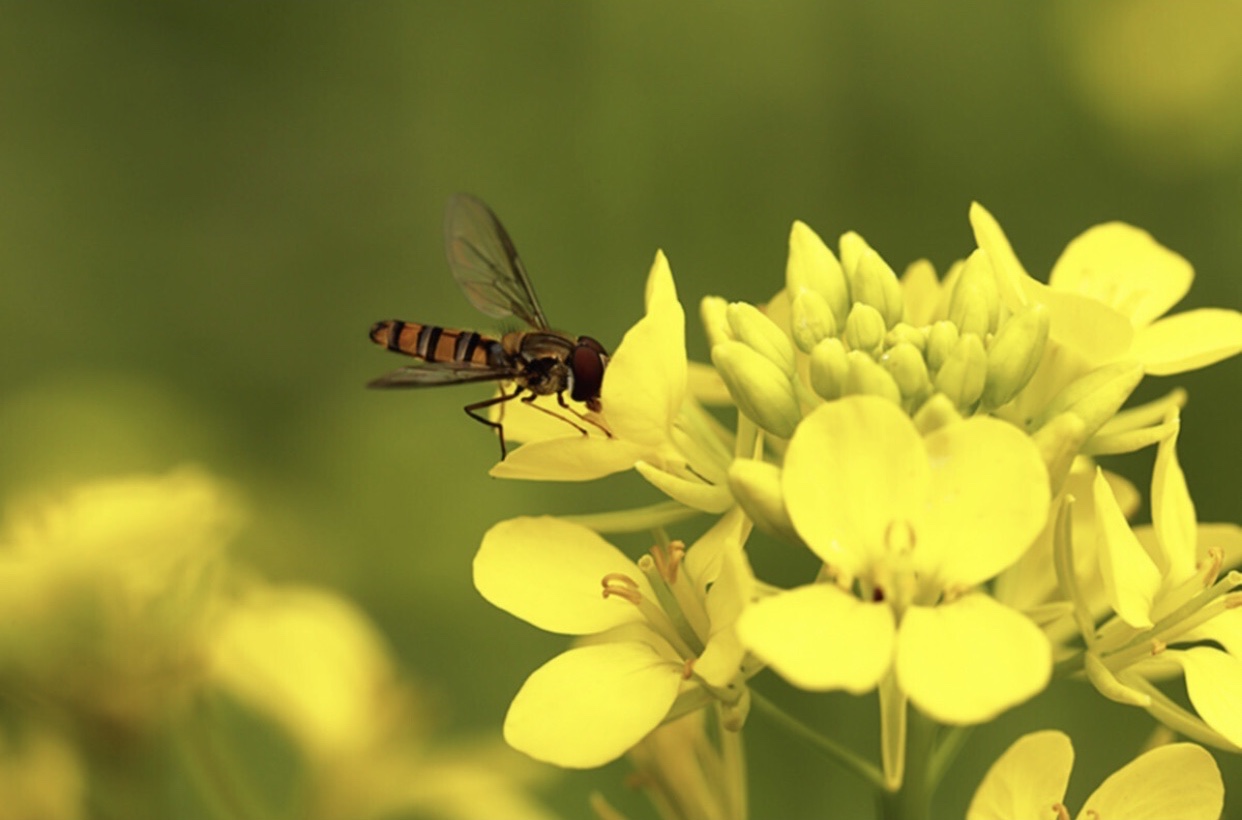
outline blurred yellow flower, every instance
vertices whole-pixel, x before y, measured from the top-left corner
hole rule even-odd
[[[499,745],[428,750],[426,730],[417,719],[415,693],[401,681],[382,636],[355,605],[330,591],[302,586],[255,586],[245,591],[222,617],[212,643],[212,679],[215,684],[272,721],[297,742],[309,765],[307,817],[317,820],[359,820],[415,810],[422,816],[457,820],[499,816],[516,820],[548,820],[551,816],[523,790],[536,775],[527,763]]]
[[[1084,820],[1218,820],[1224,807],[1224,787],[1219,770],[1210,753],[1195,744],[1181,743],[1158,747],[1143,754],[1110,776],[1090,795],[1076,818]],[[1069,820],[1070,814],[1063,802],[1074,759],[1070,738],[1058,731],[1040,731],[1021,737],[992,765],[977,790],[967,812],[966,820]]]
[[[197,470],[183,469],[164,476],[106,480],[76,487],[56,498],[29,503],[11,513],[0,541],[0,647],[7,662],[2,674],[13,676],[16,685],[36,690],[41,697],[53,697],[88,715],[136,727],[159,716],[204,674],[205,633],[216,602],[225,542],[232,536],[239,517],[234,503],[217,483]]]
[[[75,750],[57,735],[42,729],[29,729],[0,743],[0,820],[78,820],[85,817],[86,776]]]

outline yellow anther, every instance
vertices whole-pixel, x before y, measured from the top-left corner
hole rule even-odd
[[[618,597],[635,605],[639,605],[642,601],[642,596],[637,582],[624,573],[609,573],[602,578],[602,597],[606,599],[610,597]]]

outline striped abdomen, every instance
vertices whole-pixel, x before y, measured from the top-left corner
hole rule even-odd
[[[402,353],[429,362],[452,362],[490,367],[503,360],[503,350],[500,342],[471,331],[459,330],[397,320],[385,320],[377,323],[371,328],[370,337],[372,341],[393,351]]]

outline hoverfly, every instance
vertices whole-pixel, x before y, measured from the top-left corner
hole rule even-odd
[[[573,426],[585,435],[589,431],[565,416],[534,403],[539,396],[556,395],[560,407],[612,436],[601,423],[578,412],[565,403],[564,392],[596,413],[601,409],[599,396],[609,354],[599,342],[589,336],[574,337],[550,328],[511,238],[493,212],[481,200],[466,194],[455,194],[447,205],[445,223],[446,252],[452,275],[474,307],[492,318],[516,317],[531,329],[508,332],[498,339],[465,330],[394,320],[379,321],[369,330],[372,342],[420,360],[420,364],[404,367],[369,382],[369,388],[414,388],[487,381],[513,382],[514,391],[464,406],[466,414],[498,431],[502,461],[507,454],[503,424],[478,412],[522,396],[523,402]]]

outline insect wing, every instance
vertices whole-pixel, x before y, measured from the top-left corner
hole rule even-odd
[[[517,317],[528,325],[540,329],[548,329],[548,324],[513,242],[494,213],[482,202],[473,196],[458,193],[451,198],[446,209],[445,232],[446,255],[455,279],[475,308],[493,318]]]
[[[513,377],[513,371],[507,368],[468,366],[453,362],[438,362],[419,365],[407,366],[384,375],[369,382],[367,386],[373,388],[414,388],[478,382],[507,380]]]

